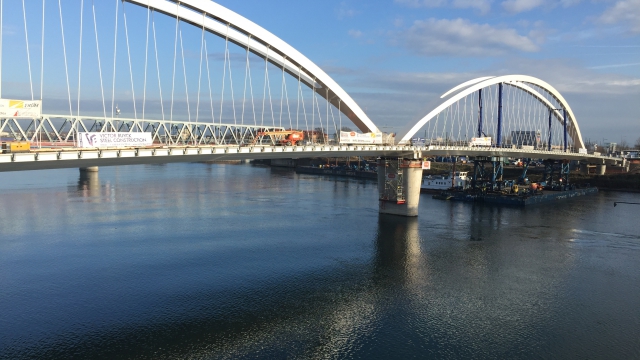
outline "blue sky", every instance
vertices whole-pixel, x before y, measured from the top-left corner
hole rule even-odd
[[[640,0],[397,0],[375,1],[353,0],[293,1],[276,0],[218,0],[220,4],[246,17],[287,42],[325,70],[354,98],[377,125],[399,133],[438,105],[440,95],[453,86],[479,76],[513,74],[524,74],[539,77],[559,89],[573,108],[585,139],[635,142],[640,135]],[[22,1],[4,0],[3,49],[3,97],[29,97]],[[67,102],[57,1],[47,0],[45,15],[45,111],[69,109],[57,105]],[[85,0],[83,36],[82,109],[89,112],[102,112],[91,1]],[[111,96],[115,2],[110,0],[95,0],[104,86],[109,101]],[[77,106],[79,27],[80,0],[62,0],[73,108]],[[142,93],[146,12],[126,4],[136,97]],[[35,92],[39,95],[42,1],[27,0],[27,18]],[[167,72],[172,65],[175,23],[158,15],[156,25],[160,41],[165,48],[160,54],[162,85],[165,94],[172,84]],[[122,20],[120,16],[117,65],[116,96],[125,113],[133,110],[124,103],[131,90]],[[182,26],[188,77],[198,76],[199,32],[186,24]],[[222,58],[224,40],[210,38],[209,58]],[[190,102],[194,99],[197,80],[188,80]],[[149,102],[158,98],[156,88],[147,88]],[[237,90],[242,80],[242,71],[233,70]],[[156,76],[156,68],[148,71],[148,78]],[[240,58],[242,50],[230,50]]]

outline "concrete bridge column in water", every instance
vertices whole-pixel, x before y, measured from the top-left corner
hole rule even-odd
[[[422,174],[422,162],[417,160],[404,159],[400,158],[379,158],[378,166],[379,213],[412,217],[418,216],[418,208],[420,197],[420,189]]]

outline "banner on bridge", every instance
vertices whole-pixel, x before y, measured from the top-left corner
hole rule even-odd
[[[367,133],[363,134],[354,132],[350,132],[340,131],[340,144],[383,144],[383,138],[382,133]]]
[[[0,99],[0,117],[5,118],[37,118],[41,117],[42,113],[42,100],[20,100],[4,99]]]
[[[79,132],[79,147],[84,148],[98,148],[121,147],[139,147],[152,145],[152,134],[147,132],[121,132],[123,133],[115,132]]]

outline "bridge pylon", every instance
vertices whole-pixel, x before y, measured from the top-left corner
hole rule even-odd
[[[379,208],[379,213],[411,217],[418,216],[418,210],[420,195],[420,189],[422,178],[422,161],[410,159],[391,157],[380,157],[377,168],[378,174]]]

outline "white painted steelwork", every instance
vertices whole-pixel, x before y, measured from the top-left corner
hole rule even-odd
[[[170,0],[124,0],[130,3],[154,10],[179,19],[226,39],[246,49],[281,68],[296,78],[301,74],[301,81],[313,89],[319,95],[327,100],[344,114],[363,132],[378,132],[379,130],[352,98],[326,73],[310,60],[288,44],[265,29],[240,15],[212,1],[206,0],[182,0],[178,1]]]
[[[50,115],[43,115],[42,119],[0,119],[0,132],[8,132],[14,139],[30,141],[35,148],[40,144],[57,146],[72,145],[77,137],[77,132],[126,132],[139,133],[146,132],[151,133],[153,142],[165,145],[191,144],[196,145],[226,145],[233,144],[237,145],[250,143],[260,131],[284,130],[283,127],[248,125],[241,125],[180,121],[121,118],[110,118],[86,116]]]
[[[531,76],[523,75],[505,75],[507,76],[489,77],[484,77],[468,81],[455,87],[442,95],[442,99],[461,89],[464,89],[444,102],[416,123],[407,134],[403,136],[399,142],[401,144],[407,144],[411,139],[424,125],[450,106],[467,96],[481,89],[501,83],[521,88],[543,103],[546,107],[552,111],[557,119],[562,122],[562,116],[548,100],[541,94],[526,84],[532,84],[540,87],[549,93],[567,112],[568,122],[571,126],[568,134],[573,141],[574,147],[578,149],[585,147],[576,118],[568,103],[564,98],[556,89],[546,82],[540,79]]]
[[[574,152],[497,148],[482,148],[462,146],[436,146],[420,147],[397,145],[309,145],[305,146],[167,146],[161,147],[83,150],[75,148],[59,149],[40,149],[30,153],[0,154],[0,172],[9,171],[35,170],[61,168],[142,164],[228,160],[299,158],[369,156],[397,157],[418,159],[423,157],[434,156],[506,157],[585,161],[592,164],[619,164],[623,159]]]

